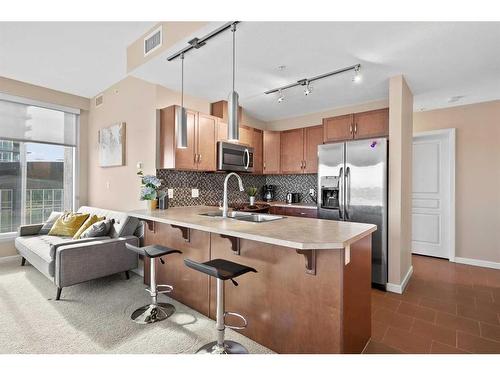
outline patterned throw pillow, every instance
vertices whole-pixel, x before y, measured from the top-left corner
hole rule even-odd
[[[73,237],[73,239],[79,239],[83,232],[88,228],[95,223],[96,223],[105,219],[105,216],[103,216],[91,215],[83,224],[78,230]]]
[[[106,219],[93,224],[88,228],[81,234],[80,238],[84,238],[97,237],[107,236],[110,230],[113,221],[110,219]]]
[[[47,235],[55,223],[61,216],[64,213],[60,212],[53,211],[50,215],[49,217],[43,225],[39,232],[39,235]]]
[[[73,212],[65,212],[55,223],[49,232],[49,235],[56,236],[64,236],[73,237],[78,230],[89,216],[89,214],[71,213]]]

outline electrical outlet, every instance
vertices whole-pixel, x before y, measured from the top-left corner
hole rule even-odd
[[[168,194],[168,198],[171,199],[174,197],[174,189],[169,189],[167,190]]]
[[[194,198],[198,198],[199,196],[199,189],[192,189],[191,197],[192,196]]]
[[[311,188],[310,190],[309,188],[309,194],[314,195],[315,193],[315,189]]]

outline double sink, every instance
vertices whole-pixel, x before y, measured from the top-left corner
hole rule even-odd
[[[267,214],[257,213],[241,212],[235,211],[231,211],[227,213],[227,217],[232,219],[249,222],[256,222],[256,223],[273,221],[281,219],[285,218],[282,216]],[[203,216],[214,217],[222,217],[222,211],[213,211],[210,212],[199,214]]]

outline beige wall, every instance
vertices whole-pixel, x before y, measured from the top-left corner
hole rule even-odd
[[[290,118],[267,122],[265,126],[269,130],[284,130],[303,127],[319,125],[322,124],[322,119],[325,118],[353,113],[355,113],[384,108],[387,108],[389,104],[388,100],[378,100],[353,106],[331,109],[326,111],[308,114]]]
[[[87,202],[87,141],[88,111],[90,107],[90,100],[86,98],[30,84],[23,82],[10,79],[4,77],[0,77],[0,92],[7,94],[47,103],[76,108],[81,110],[79,139],[80,145],[80,152],[78,160],[80,176],[79,181],[79,195],[77,198],[80,204],[86,204]],[[14,247],[13,240],[9,240],[0,242],[0,257],[12,255],[16,254]]]
[[[130,72],[139,66],[165,51],[174,45],[180,40],[189,36],[204,26],[208,24],[208,22],[161,22],[149,30],[127,48],[127,72]],[[159,27],[161,24],[163,40],[161,47],[144,57],[144,38]]]
[[[500,127],[500,101],[488,102],[423,112],[414,112],[414,132],[418,132],[450,128],[456,128],[456,257],[484,260],[499,263],[500,259]]]
[[[388,242],[389,284],[401,285],[411,266],[411,240],[412,228],[411,217],[412,172],[412,158],[413,96],[403,76],[397,76],[390,79],[389,86],[389,138],[390,142],[389,163],[389,216],[388,220],[389,238]]]

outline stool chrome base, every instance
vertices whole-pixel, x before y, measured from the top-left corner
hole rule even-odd
[[[168,303],[158,303],[146,305],[134,311],[131,316],[131,319],[135,322],[139,324],[148,324],[163,320],[167,318],[172,315],[175,311],[175,307]]]
[[[196,353],[199,354],[248,354],[248,350],[242,345],[234,341],[229,340],[225,340],[223,347],[217,345],[216,341],[209,343],[201,347]]]

